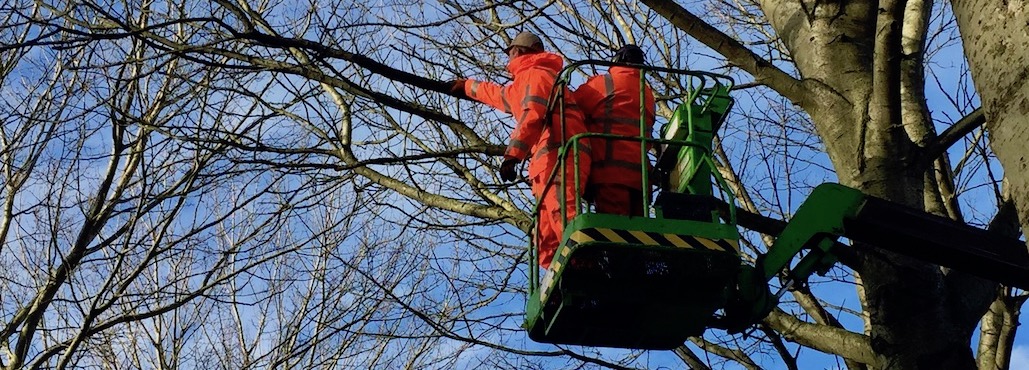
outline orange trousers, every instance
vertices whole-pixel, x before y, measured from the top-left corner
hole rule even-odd
[[[571,220],[577,213],[576,195],[581,199],[590,168],[589,164],[580,159],[578,184],[574,183],[575,167],[571,162],[565,165],[566,186],[562,186],[559,172],[547,188],[547,181],[552,171],[549,169],[531,178],[531,189],[533,194],[540,203],[535,235],[535,244],[538,251],[539,265],[545,269],[549,267],[557,248],[561,242],[563,231],[563,221],[561,217],[560,191],[564,191],[566,220]]]

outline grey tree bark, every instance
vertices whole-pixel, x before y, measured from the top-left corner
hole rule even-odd
[[[1004,170],[1004,196],[1010,196],[1010,202],[1003,210],[1017,219],[1023,234],[1029,229],[1029,148],[1025,145],[1029,138],[1029,57],[1029,35],[1025,32],[1029,24],[1029,12],[1022,1],[979,0],[952,0],[952,5],[975,86],[982,102],[990,144]],[[980,369],[1008,369],[1020,309],[1026,300],[1025,293],[1017,294],[1008,288],[1001,290],[984,318],[978,361]],[[1009,234],[1018,235],[1016,225],[1009,227]]]
[[[980,94],[986,117],[986,126],[989,132],[990,143],[1005,171],[1006,187],[1012,198],[1023,230],[1029,230],[1029,155],[1025,143],[1029,141],[1029,125],[1025,124],[1029,116],[1029,56],[1026,52],[1029,48],[1029,36],[1026,32],[1029,16],[1024,1],[983,0],[953,0],[952,4],[977,92]]]
[[[653,0],[642,1],[671,22],[728,58],[731,62],[804,109],[811,117],[842,183],[871,194],[918,209],[927,209],[926,204],[941,204],[941,198],[925,191],[935,158],[924,159],[928,133],[934,132],[925,104],[920,104],[921,64],[904,61],[922,54],[927,4],[916,1],[892,1],[798,2],[766,0],[758,4],[790,53],[800,78],[788,77],[677,4]],[[849,341],[866,350],[826,350],[875,368],[900,369],[974,368],[969,339],[973,329],[992,299],[992,285],[961,274],[946,274],[938,267],[863,245],[861,263],[853,268],[861,276],[863,300],[868,313],[869,327],[864,340]],[[822,349],[841,341],[827,330],[798,330],[806,325],[795,326],[785,335]],[[772,327],[784,328],[773,314]],[[943,214],[944,206],[929,207]]]

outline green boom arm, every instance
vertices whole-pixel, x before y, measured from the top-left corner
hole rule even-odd
[[[835,247],[837,238],[842,236],[925,261],[948,267],[1012,286],[1029,289],[1029,253],[1024,242],[864,194],[860,191],[839,184],[828,183],[818,186],[801,206],[766,255],[760,256],[754,267],[745,267],[740,273],[737,296],[726,308],[726,318],[715,325],[733,332],[741,331],[763,318],[777,305],[779,296],[791,285],[804,282],[815,272],[824,273],[837,261],[831,251]],[[785,280],[783,291],[773,296],[768,290],[767,283],[790,265],[794,258],[804,250],[809,252],[793,266]]]
[[[836,184],[822,184],[814,190],[807,200],[801,205],[797,212],[777,239],[758,267],[762,281],[769,281],[790,264],[794,257],[806,249],[811,251],[791,270],[791,278],[803,281],[813,272],[828,270],[837,260],[829,253],[837,238],[845,234],[844,220],[856,216],[865,200],[865,195],[859,191]]]
[[[791,259],[803,249],[812,249],[792,270],[790,277],[799,280],[805,280],[811,273],[828,269],[836,261],[829,252],[838,236],[844,236],[854,240],[870,243],[876,247],[981,276],[985,278],[1025,289],[1029,288],[1029,253],[1024,242],[878,198],[866,195],[859,191],[839,184],[828,183],[818,186],[804,203],[776,241],[760,267],[761,277],[767,281],[788,265]]]

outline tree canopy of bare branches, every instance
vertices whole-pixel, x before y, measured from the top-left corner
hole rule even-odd
[[[812,363],[838,363],[853,369],[994,368],[1008,364],[1024,292],[857,243],[854,255],[825,277],[791,289],[783,303],[748,337],[711,332],[667,353],[532,344],[521,329],[527,269],[536,267],[525,255],[533,201],[524,182],[502,183],[497,172],[512,124],[509,118],[477,103],[448,96],[445,81],[462,76],[507,83],[503,48],[519,30],[543,35],[547,47],[571,60],[608,59],[623,43],[641,44],[651,65],[725,72],[741,82],[733,93],[739,103],[717,140],[716,161],[750,218],[744,244],[748,259],[767,251],[775,232],[816,184],[834,180],[876,196],[1015,237],[1027,226],[1025,171],[1014,168],[1027,149],[996,137],[1015,125],[1000,122],[1002,93],[983,93],[984,111],[972,83],[1011,72],[995,66],[970,71],[961,57],[961,39],[975,37],[961,24],[978,10],[918,0],[844,1],[563,1],[311,2],[237,1],[11,1],[0,7],[0,201],[0,365],[6,368],[464,368],[646,368],[660,366],[772,368],[803,368]],[[665,117],[688,86],[657,73],[650,77]],[[970,340],[979,325],[978,364]]]

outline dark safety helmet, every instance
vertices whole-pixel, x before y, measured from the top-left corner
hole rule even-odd
[[[632,44],[627,44],[616,51],[612,61],[618,63],[622,63],[645,64],[644,54],[643,50],[636,45]]]

